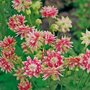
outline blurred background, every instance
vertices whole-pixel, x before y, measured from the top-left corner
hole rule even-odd
[[[83,49],[83,47],[85,46],[81,45],[81,39],[80,41],[81,33],[86,31],[86,29],[90,30],[90,0],[41,0],[43,4],[43,6],[53,5],[58,8],[59,12],[59,16],[67,16],[72,20],[73,28],[71,30],[69,34],[70,34],[74,43],[74,46],[76,46],[72,49],[75,49],[68,54],[70,55],[78,55],[80,53],[84,52]],[[13,9],[11,0],[0,0],[0,40],[1,40],[6,36],[10,35],[11,36],[15,36],[15,33],[10,30],[7,25],[7,24],[9,17],[15,14],[17,14],[17,11]],[[0,71],[0,90],[17,90],[17,86],[18,82],[15,77],[10,74],[5,74],[4,72]],[[45,19],[44,18],[42,25],[42,29],[46,30],[46,29],[50,28],[48,26],[48,21]],[[18,48],[17,49],[16,53],[19,55],[23,55],[22,51],[20,47],[19,43],[16,43],[19,45],[15,46]],[[45,86],[45,84],[43,81],[41,84],[41,79],[37,79],[38,87],[40,87],[40,88]],[[90,85],[88,85],[88,87],[82,90],[90,90]],[[72,82],[68,82],[68,84],[72,84],[70,85],[74,87],[76,86],[73,86]],[[57,86],[56,90],[60,90],[60,86]],[[17,36],[16,40],[20,41],[20,40]],[[38,90],[45,90],[43,89],[35,89]],[[67,89],[69,90],[73,90],[72,87],[71,89]]]

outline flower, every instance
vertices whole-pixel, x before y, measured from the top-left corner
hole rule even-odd
[[[86,33],[82,33],[82,38],[81,36],[82,44],[84,44],[87,46],[90,45],[90,31],[86,30]]]
[[[81,58],[79,57],[68,57],[70,58],[65,58],[66,64],[65,62],[66,66],[67,66],[71,69],[73,69],[75,66],[80,67],[81,63],[80,64]]]
[[[34,30],[34,28],[28,26],[22,25],[23,26],[19,26],[17,29],[17,35],[21,35],[21,39],[25,38],[26,37],[28,36],[26,35]]]
[[[90,51],[88,50],[87,49],[86,53],[81,56],[82,57],[81,60],[81,68],[85,70],[87,70],[88,74],[90,71]]]
[[[68,48],[69,50],[72,46],[72,44],[71,46],[72,42],[70,42],[70,38],[64,37],[60,38],[62,39],[57,40],[56,45],[56,50],[62,52],[60,53],[64,53],[68,51]]]
[[[56,17],[56,16],[58,12],[57,7],[56,9],[53,5],[52,7],[50,6],[46,7],[45,5],[41,10],[41,13],[42,17],[48,17],[46,18],[51,17],[52,18]]]
[[[24,62],[24,72],[25,70],[24,74],[30,77],[31,77],[33,76],[38,77],[41,71],[41,65],[39,60],[36,59],[38,58],[34,58],[33,60],[29,57],[27,57],[27,61]]]
[[[63,32],[71,31],[70,30],[71,26],[72,28],[72,23],[70,19],[67,17],[63,17],[62,15],[61,19],[57,19],[56,24],[60,27],[57,29]]]
[[[31,85],[28,80],[25,80],[21,81],[18,85],[18,89],[21,90],[30,90],[31,86]]]
[[[44,64],[46,64],[46,66],[53,67],[58,67],[62,65],[63,64],[62,57],[59,52],[51,51],[52,52],[48,51],[47,52],[47,56],[44,57]]]
[[[12,48],[15,44],[16,43],[14,38],[9,36],[7,37],[5,37],[3,41],[0,41],[0,46],[1,48],[10,47],[11,46]]]
[[[56,67],[58,68],[54,67],[50,68],[52,67],[45,67],[47,68],[43,68],[42,71],[44,75],[43,76],[44,81],[45,80],[49,77],[51,76],[53,80],[59,80],[60,79],[59,76],[62,76],[61,72],[63,71],[62,67]]]
[[[32,31],[34,32],[29,33],[26,39],[26,44],[30,47],[34,47],[34,48],[38,46],[38,42],[40,37],[40,32],[36,31]]]
[[[12,68],[13,70],[14,65],[6,60],[5,58],[1,57],[0,58],[0,67],[2,71],[11,72]]]
[[[23,26],[25,22],[25,17],[22,15],[13,15],[13,16],[9,18],[9,20],[8,25],[10,29],[15,31],[16,33],[16,31],[19,26]]]
[[[14,10],[15,8],[18,12],[22,11],[26,11],[24,10],[29,9],[32,2],[31,0],[13,0],[13,2],[12,0],[13,4]]]
[[[50,44],[54,42],[55,38],[55,37],[52,33],[48,31],[44,31],[43,36],[43,38],[45,42],[45,44]]]

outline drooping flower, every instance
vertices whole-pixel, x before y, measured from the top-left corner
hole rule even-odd
[[[9,37],[5,37],[3,41],[0,41],[0,47],[2,48],[11,47],[9,46],[13,47],[15,44],[15,39],[13,37],[7,36]]]
[[[90,45],[90,31],[86,30],[86,33],[82,33],[82,38],[81,36],[82,44],[84,44],[87,46]]]
[[[23,26],[25,22],[25,17],[22,15],[13,15],[13,16],[9,18],[9,20],[8,25],[10,29],[16,32],[18,27]]]
[[[13,4],[14,10],[15,8],[18,12],[22,11],[26,11],[24,10],[29,9],[32,2],[31,0],[13,0],[13,2],[12,0]]]
[[[8,62],[5,58],[1,57],[0,58],[0,67],[2,71],[11,72],[12,68],[13,70],[14,65],[10,62]]]
[[[52,44],[54,42],[55,38],[55,37],[52,33],[48,31],[44,31],[43,36],[45,43],[46,44]]]
[[[70,31],[71,26],[72,28],[72,23],[70,19],[67,17],[63,17],[62,15],[61,19],[57,19],[56,24],[57,24],[59,28],[57,29],[60,30],[61,32],[65,32]]]
[[[28,80],[25,80],[21,81],[18,85],[18,89],[21,90],[30,90],[31,86],[31,85]]]
[[[56,9],[53,5],[52,7],[50,6],[46,7],[45,5],[41,10],[41,13],[42,17],[48,17],[46,18],[51,17],[52,18],[56,17],[56,16],[58,12],[57,7]]]
[[[64,53],[68,51],[68,49],[69,49],[73,46],[71,45],[72,43],[70,40],[70,38],[64,37],[60,38],[62,39],[57,40],[56,45],[56,50],[62,52],[60,53]]]
[[[41,64],[39,63],[42,63],[38,60],[36,59],[38,58],[34,58],[33,60],[29,57],[27,57],[27,61],[24,62],[24,72],[25,70],[24,74],[30,77],[34,76],[37,77],[40,75],[41,71]]]
[[[87,70],[88,74],[90,71],[90,51],[88,50],[87,49],[86,53],[81,56],[82,57],[81,60],[81,68],[85,70]]]
[[[68,57],[70,58],[65,58],[65,63],[66,65],[64,66],[68,66],[71,70],[72,69],[75,67],[80,67],[81,63],[79,62],[81,62],[81,58],[79,57]]]
[[[44,64],[46,64],[46,66],[53,67],[58,67],[62,65],[63,63],[62,59],[63,61],[62,57],[59,52],[51,51],[52,52],[48,51],[47,52],[47,56],[44,57]]]

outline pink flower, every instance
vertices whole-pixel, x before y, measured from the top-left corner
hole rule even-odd
[[[37,77],[38,77],[41,71],[41,66],[40,61],[35,58],[33,60],[29,57],[27,57],[27,61],[24,62],[24,69],[25,73],[24,74],[30,77],[34,76]]]
[[[40,32],[36,31],[32,31],[34,32],[29,33],[27,39],[26,37],[26,42],[29,47],[37,47],[38,45],[38,41],[40,36]]]
[[[0,47],[3,48],[13,46],[15,45],[15,39],[13,37],[7,36],[9,37],[5,37],[3,41],[0,41]]]
[[[14,10],[15,8],[18,12],[22,11],[26,11],[25,10],[30,8],[31,2],[32,4],[31,0],[13,0],[13,4]]]
[[[25,17],[22,15],[15,15],[9,18],[9,20],[8,25],[10,29],[15,31],[16,33],[16,29],[20,26],[23,26],[25,22]]]
[[[85,70],[86,69],[89,74],[90,70],[90,51],[88,50],[87,49],[86,53],[81,56],[81,68]]]
[[[42,71],[44,75],[43,76],[44,81],[45,80],[51,76],[53,80],[59,80],[60,79],[59,76],[62,76],[61,71],[63,71],[63,69],[60,70],[60,67],[56,67],[58,68],[54,67],[50,68],[52,67],[47,67],[43,69],[42,70]]]
[[[21,90],[30,90],[31,86],[31,85],[28,80],[26,81],[21,81],[18,85],[18,89]]]
[[[48,31],[44,31],[43,36],[43,38],[45,42],[45,44],[50,44],[54,42],[55,41],[55,37],[52,33]]]
[[[8,62],[5,58],[0,57],[0,66],[1,70],[8,72],[12,72],[11,71],[13,68],[14,67],[12,63]]]
[[[47,52],[47,56],[44,57],[44,64],[45,64],[50,67],[58,67],[62,65],[63,64],[62,57],[59,52],[51,51],[52,52],[48,51]]]
[[[72,69],[76,66],[76,67],[80,67],[81,63],[80,62],[81,58],[79,57],[72,57],[64,59],[66,60],[66,67],[68,64],[68,67]]]
[[[21,35],[21,38],[25,38],[26,37],[28,33],[32,32],[34,29],[35,28],[30,28],[29,26],[21,25],[23,26],[19,26],[17,29],[17,35]]]
[[[70,38],[62,37],[61,39],[56,42],[56,50],[61,52],[64,53],[68,51],[68,48],[69,50],[72,46],[72,44],[71,46],[72,42],[70,42]]]
[[[56,16],[58,12],[57,8],[53,7],[55,6],[50,7],[52,6],[45,7],[47,6],[44,6],[41,11],[42,17],[52,17],[52,18],[56,17]]]

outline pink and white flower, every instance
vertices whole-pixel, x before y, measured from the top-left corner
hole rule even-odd
[[[26,44],[30,47],[34,47],[34,48],[38,46],[38,42],[40,37],[40,32],[36,31],[34,31],[30,33],[27,35],[26,42]]]
[[[13,70],[14,65],[10,62],[8,62],[5,58],[1,57],[0,58],[0,67],[2,71],[11,72],[12,68]]]
[[[64,53],[68,51],[68,49],[69,49],[73,46],[71,45],[72,43],[70,40],[70,38],[64,37],[60,38],[62,39],[57,40],[56,45],[56,50],[62,52],[60,53]]]
[[[13,16],[9,18],[9,20],[8,25],[10,29],[15,31],[16,32],[18,27],[21,26],[23,26],[25,22],[25,17],[22,15],[13,15]]]
[[[28,80],[24,81],[26,80],[22,81],[18,84],[18,89],[21,90],[30,90],[31,86],[31,85]]]
[[[3,41],[0,41],[0,47],[3,48],[10,47],[11,45],[11,47],[15,45],[15,43],[16,43],[14,38],[9,36],[7,37],[5,37]]]
[[[45,5],[41,10],[41,13],[42,17],[48,17],[46,18],[51,17],[53,18],[57,16],[58,12],[57,7],[56,9],[53,5],[52,7],[50,6],[46,7]]]
[[[87,49],[86,53],[81,56],[81,68],[85,70],[87,70],[88,74],[90,71],[90,51],[88,50]]]
[[[25,70],[24,74],[30,77],[34,76],[37,77],[40,75],[41,71],[41,62],[36,58],[33,59],[33,60],[29,57],[27,57],[27,61],[24,62],[24,72]]]
[[[54,43],[55,39],[55,37],[52,33],[48,31],[44,31],[43,36],[43,37],[45,44],[50,44]]]
[[[46,64],[46,66],[53,67],[58,67],[62,65],[63,63],[63,59],[59,52],[51,51],[47,51],[47,56],[44,57],[44,64]]]
[[[13,4],[14,10],[15,8],[18,12],[22,11],[26,11],[24,10],[29,9],[32,2],[31,0],[13,0],[13,2],[12,0]]]

